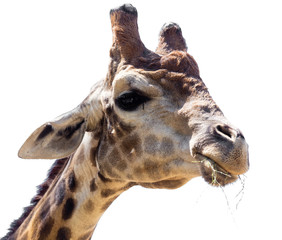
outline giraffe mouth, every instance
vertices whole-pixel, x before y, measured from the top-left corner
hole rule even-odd
[[[230,173],[213,160],[210,158],[199,153],[198,152],[195,156],[196,160],[197,158],[197,163],[200,163],[200,168],[201,174],[205,181],[212,185],[213,186],[224,186],[237,180],[238,176]]]

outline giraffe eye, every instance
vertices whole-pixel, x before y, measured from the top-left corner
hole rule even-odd
[[[136,91],[128,91],[130,92],[126,92],[119,96],[115,101],[118,107],[126,111],[132,111],[136,110],[139,106],[150,100],[151,99],[146,96],[142,95],[140,92]]]

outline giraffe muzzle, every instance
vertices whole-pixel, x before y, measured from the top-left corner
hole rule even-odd
[[[202,177],[209,183],[215,186],[223,186],[229,183],[231,183],[237,180],[239,175],[246,173],[249,168],[249,163],[248,146],[241,131],[227,124],[217,123],[210,126],[204,131],[199,132],[191,141],[192,143],[192,154],[199,166]]]

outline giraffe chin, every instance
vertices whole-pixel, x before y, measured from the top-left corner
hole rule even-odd
[[[197,153],[196,158],[200,164],[200,168],[201,174],[205,181],[209,183],[210,185],[220,187],[235,182],[238,178],[238,176],[232,174],[227,171],[214,161],[211,159],[203,155]]]

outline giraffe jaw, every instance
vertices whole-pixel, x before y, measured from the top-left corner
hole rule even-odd
[[[197,163],[199,163],[200,169],[201,174],[205,181],[212,185],[213,186],[224,186],[230,183],[235,182],[238,178],[238,176],[232,174],[222,167],[215,161],[208,157],[199,153],[195,154],[195,159],[197,159]]]

